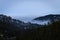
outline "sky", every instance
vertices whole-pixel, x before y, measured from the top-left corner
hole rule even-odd
[[[50,14],[60,14],[60,0],[0,0],[0,14],[4,14],[12,17],[36,17],[45,15]]]

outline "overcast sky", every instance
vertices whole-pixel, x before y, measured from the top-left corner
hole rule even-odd
[[[19,18],[19,16],[23,17],[28,16],[40,16],[50,14],[60,14],[60,0],[0,0],[0,14],[3,14],[14,17],[14,16],[18,16]]]

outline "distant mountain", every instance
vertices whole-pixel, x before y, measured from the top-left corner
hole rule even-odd
[[[46,39],[47,40],[49,39],[52,40],[50,39],[55,40],[55,39],[57,35],[57,40],[59,38],[60,40],[60,35],[59,37],[60,34],[60,30],[59,32],[60,29],[59,30],[60,27],[60,21],[55,22],[51,24],[47,25],[43,25],[33,24],[37,21],[32,20],[31,22],[25,23],[19,20],[14,19],[9,16],[4,15],[0,15],[0,40],[29,40],[29,39],[34,40],[39,39],[37,40],[42,40]],[[59,20],[60,16],[58,16],[54,19],[58,19]],[[41,23],[45,21],[40,21],[36,20],[38,21],[37,24],[38,22]],[[48,18],[50,16],[46,17]],[[46,20],[47,20],[47,19],[43,19]],[[53,18],[52,16],[51,18]],[[42,19],[41,18],[41,20],[42,20]],[[31,23],[32,22],[34,23]],[[33,36],[33,39],[32,38]]]
[[[4,15],[0,15],[0,22],[12,25],[13,27],[13,25],[17,27],[21,27],[19,26],[24,23],[25,22],[23,22],[19,20],[13,19],[9,16]]]
[[[26,23],[23,22],[19,20],[11,18],[10,16],[2,15],[0,15],[0,27],[4,26],[4,25],[9,27],[9,29],[14,30],[12,29],[18,30],[31,29],[32,29],[32,25],[34,27],[36,27],[34,26],[39,24],[31,24],[30,22]]]
[[[49,15],[43,16],[35,18],[34,20],[45,21],[47,20],[52,21],[52,20],[56,21],[60,20],[60,14],[54,15],[55,14],[51,14]]]

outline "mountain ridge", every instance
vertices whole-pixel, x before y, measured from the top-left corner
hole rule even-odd
[[[47,20],[56,19],[54,20],[58,19],[56,20],[60,19],[60,14],[50,14],[48,15],[47,15],[35,18],[34,20],[41,20],[42,21]]]

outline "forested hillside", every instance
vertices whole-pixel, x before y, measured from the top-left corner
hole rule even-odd
[[[23,39],[30,40],[60,40],[60,21],[56,22],[55,22],[47,26],[46,26],[32,30],[23,35],[22,39],[25,40]]]
[[[25,23],[19,20],[13,19],[10,17],[8,17],[4,15],[0,15],[0,40],[60,40],[60,19],[59,21],[55,21],[55,23],[53,19],[53,21],[50,21],[52,22],[47,24],[49,25],[41,25],[28,23]]]

